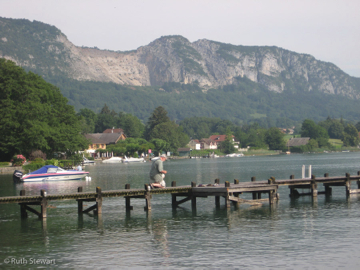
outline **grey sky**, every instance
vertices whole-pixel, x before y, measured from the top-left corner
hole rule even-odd
[[[207,39],[235,45],[261,45],[276,46],[300,53],[310,54],[319,60],[333,63],[350,75],[360,77],[360,51],[358,47],[360,43],[360,0],[211,0],[30,0],[0,0],[0,16],[8,18],[21,18],[40,21],[57,27],[66,35],[71,42],[78,46],[96,47],[103,49],[127,51],[135,49],[148,44],[159,37],[167,35],[181,35],[193,42],[199,39]]]

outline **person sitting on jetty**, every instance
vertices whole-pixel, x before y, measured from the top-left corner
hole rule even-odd
[[[164,178],[167,171],[163,169],[163,163],[167,158],[165,154],[162,154],[159,159],[153,162],[150,172],[150,180],[153,182],[150,184],[152,188],[165,188],[166,186],[166,184],[163,178]]]

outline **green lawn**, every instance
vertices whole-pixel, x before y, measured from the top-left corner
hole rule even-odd
[[[338,149],[342,148],[343,144],[343,142],[339,139],[329,139],[330,144],[336,148],[340,148]]]

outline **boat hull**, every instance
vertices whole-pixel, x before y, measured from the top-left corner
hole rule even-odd
[[[74,180],[80,180],[85,177],[90,173],[86,172],[78,172],[70,173],[71,172],[64,174],[66,173],[56,174],[57,173],[51,174],[46,174],[40,175],[42,174],[36,175],[23,175],[20,179],[20,180],[25,182],[36,181],[55,181]]]

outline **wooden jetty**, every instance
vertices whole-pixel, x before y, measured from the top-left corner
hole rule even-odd
[[[145,184],[143,189],[131,189],[130,184],[126,184],[124,189],[118,190],[102,191],[100,187],[97,187],[95,192],[83,192],[80,186],[76,193],[64,194],[47,194],[46,190],[41,190],[39,196],[27,196],[24,189],[20,191],[20,196],[0,197],[0,204],[16,203],[20,205],[21,217],[27,218],[27,211],[31,212],[43,219],[47,217],[47,213],[48,203],[52,201],[67,200],[76,200],[78,203],[78,214],[93,212],[101,215],[103,199],[111,197],[125,197],[125,203],[126,211],[132,211],[131,199],[145,199],[145,211],[151,211],[151,200],[153,195],[164,194],[171,194],[172,200],[172,207],[176,208],[181,204],[191,200],[191,208],[196,210],[196,202],[197,198],[206,198],[214,195],[216,208],[220,206],[220,197],[225,198],[225,207],[230,208],[232,203],[236,207],[242,204],[258,205],[267,202],[272,206],[275,201],[279,199],[278,190],[279,186],[288,186],[290,190],[290,197],[296,197],[304,195],[309,195],[316,197],[320,194],[331,195],[332,191],[332,187],[341,186],[345,187],[346,196],[356,193],[360,193],[360,170],[354,177],[347,173],[342,177],[331,177],[327,174],[318,178],[313,175],[309,178],[295,179],[292,174],[288,180],[277,180],[272,176],[266,181],[256,181],[255,177],[251,177],[251,182],[240,182],[236,178],[233,183],[227,182],[221,184],[219,179],[215,179],[214,184],[202,184],[198,185],[193,182],[187,186],[181,186],[177,187],[175,181],[172,182],[171,187],[151,189],[149,185]],[[252,193],[252,200],[246,200],[239,196],[244,193]],[[93,202],[94,204],[86,209],[83,209],[83,202]],[[351,189],[351,181],[357,181],[357,189]],[[325,191],[318,191],[318,184],[323,184]],[[260,198],[262,194],[267,194],[268,198],[264,199]],[[40,211],[35,210],[32,206],[40,206]],[[299,192],[299,190],[307,189],[311,192]]]

